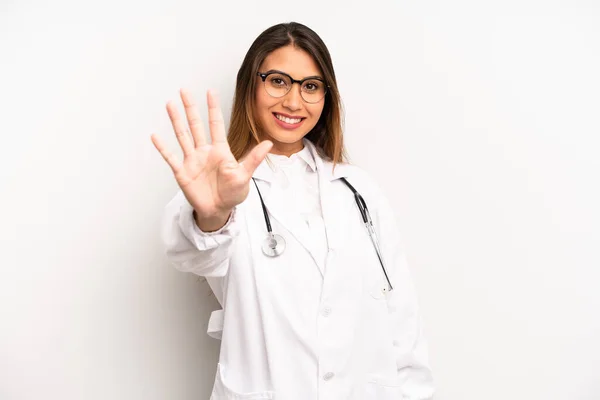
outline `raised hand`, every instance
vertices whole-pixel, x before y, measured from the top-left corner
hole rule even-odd
[[[184,105],[187,121],[187,125],[172,102],[167,103],[167,109],[175,134],[183,152],[183,162],[179,161],[166,147],[161,139],[155,133],[151,137],[154,145],[171,168],[177,182],[185,196],[196,212],[196,221],[202,231],[213,231],[224,225],[233,208],[245,200],[249,191],[249,182],[254,171],[272,147],[271,141],[264,141],[257,145],[241,162],[237,161],[231,152],[227,142],[222,112],[216,95],[210,91],[207,94],[209,127],[212,143],[207,143],[198,108],[189,92],[183,89],[179,92]]]

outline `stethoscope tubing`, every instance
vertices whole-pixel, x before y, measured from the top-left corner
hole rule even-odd
[[[384,275],[388,284],[389,291],[393,291],[393,287],[389,278],[377,236],[374,227],[368,208],[364,199],[353,186],[349,183],[345,177],[339,178],[348,186],[355,196],[355,200],[361,214],[364,223],[376,253],[381,265]]]

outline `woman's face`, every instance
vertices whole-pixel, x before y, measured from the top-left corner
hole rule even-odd
[[[303,149],[302,138],[315,126],[319,119],[323,110],[325,97],[316,103],[308,103],[301,98],[300,84],[293,84],[290,91],[282,97],[273,97],[267,92],[260,76],[255,76],[257,80],[255,98],[255,112],[263,133],[268,136],[263,139],[270,139],[273,143],[272,153],[290,155]],[[258,72],[265,73],[272,70],[280,71],[289,75],[295,80],[301,80],[307,77],[323,77],[319,67],[311,56],[302,50],[290,45],[278,49],[270,53],[261,64]]]

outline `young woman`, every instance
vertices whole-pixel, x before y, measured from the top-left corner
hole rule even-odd
[[[183,162],[177,161],[155,134],[152,141],[173,171],[181,190],[167,206],[163,236],[169,258],[178,269],[205,277],[223,308],[211,314],[208,333],[223,341],[211,399],[356,400],[429,399],[434,392],[414,289],[395,225],[394,214],[383,194],[365,172],[344,162],[341,102],[330,55],[319,35],[299,23],[278,24],[264,31],[252,44],[239,70],[229,131],[226,137],[221,110],[215,94],[207,94],[211,143],[206,141],[197,106],[187,91],[180,91],[188,123],[183,120],[172,102],[166,106],[184,156]]]

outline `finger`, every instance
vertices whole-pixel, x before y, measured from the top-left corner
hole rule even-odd
[[[226,137],[223,116],[222,111],[219,104],[219,100],[217,95],[214,91],[210,90],[207,93],[207,97],[209,120],[209,126],[212,142],[213,143],[226,142]]]
[[[167,111],[169,115],[175,134],[185,156],[189,155],[193,150],[193,146],[192,141],[189,135],[187,126],[185,122],[181,117],[178,110],[173,102],[167,102]]]
[[[270,141],[266,140],[260,143],[251,150],[241,163],[250,175],[250,177],[261,162],[262,162],[274,144]]]
[[[206,144],[207,142],[203,126],[199,110],[190,92],[184,89],[180,89],[180,95],[183,102],[188,123],[190,128],[194,143],[196,148]]]
[[[167,148],[162,140],[158,135],[154,134],[150,136],[154,145],[161,155],[171,168],[174,174],[178,174],[182,167],[181,163]]]

